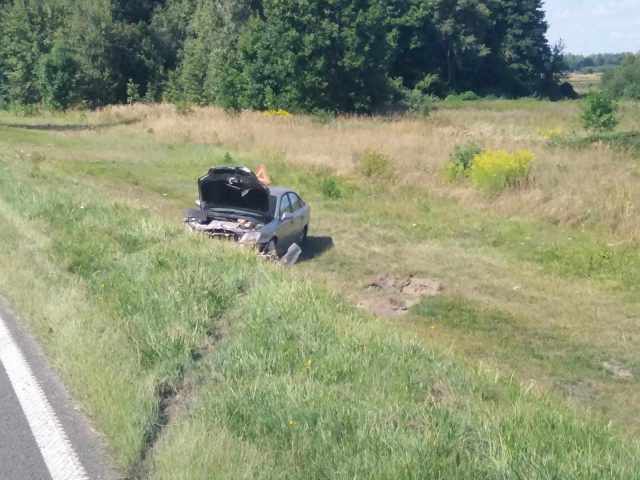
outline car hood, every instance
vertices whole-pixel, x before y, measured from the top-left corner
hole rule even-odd
[[[200,206],[203,210],[216,209],[230,210],[257,215],[265,219],[270,217],[269,188],[260,182],[252,171],[243,167],[214,167],[209,170],[208,174],[199,179]]]

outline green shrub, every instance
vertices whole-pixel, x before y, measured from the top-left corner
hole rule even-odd
[[[583,125],[585,129],[600,132],[606,132],[614,130],[618,123],[616,116],[617,108],[617,104],[607,92],[592,92],[588,94],[586,101],[582,106],[582,113],[581,117]]]
[[[411,116],[425,118],[429,116],[433,110],[435,110],[438,99],[432,95],[423,93],[420,89],[414,89],[412,90],[406,90],[404,93],[403,105],[406,113]]]
[[[317,109],[313,113],[311,118],[314,123],[325,125],[331,123],[335,118],[335,113],[328,110]]]
[[[479,154],[482,153],[483,149],[480,145],[473,143],[468,143],[470,144],[457,145],[449,160],[443,167],[443,173],[447,181],[452,182],[458,181],[468,176],[469,170],[473,162],[474,157]]]
[[[140,102],[141,98],[139,86],[130,78],[126,86],[127,96],[127,104],[134,104]]]
[[[358,156],[356,160],[357,164],[357,172],[363,176],[370,179],[384,179],[393,178],[395,175],[395,170],[390,158],[387,154],[373,150],[368,150]]]
[[[335,178],[331,177],[325,177],[321,180],[320,189],[324,197],[334,199],[339,199],[343,197],[343,190],[339,182]]]
[[[28,117],[36,116],[40,113],[40,109],[39,105],[35,104],[21,104],[15,103],[9,105],[9,111],[19,116]]]
[[[443,166],[442,171],[444,177],[446,181],[450,183],[454,183],[466,178],[468,172],[463,168],[461,164],[450,161]]]
[[[191,113],[192,113],[192,103],[187,100],[182,99],[177,101],[174,103],[176,111],[179,115],[187,115]]]
[[[451,94],[446,97],[445,101],[449,102],[456,101],[474,101],[480,99],[480,98],[475,92],[471,91],[467,91],[457,94]]]
[[[475,156],[469,170],[469,177],[476,188],[492,195],[496,195],[501,193],[508,188],[524,185],[528,181],[534,159],[534,155],[531,151],[519,150],[512,153],[504,151],[485,150],[485,151]]]

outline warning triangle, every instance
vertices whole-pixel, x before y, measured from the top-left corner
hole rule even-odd
[[[256,171],[255,174],[258,179],[261,183],[265,185],[269,185],[271,184],[271,180],[269,174],[265,165],[261,164]]]

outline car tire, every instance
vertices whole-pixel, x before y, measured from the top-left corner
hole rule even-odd
[[[265,244],[265,245],[262,251],[262,254],[268,256],[274,256],[274,257],[278,255],[277,250],[277,238],[275,237]]]
[[[305,226],[301,234],[300,239],[299,246],[301,246],[306,242],[308,235],[308,226]]]

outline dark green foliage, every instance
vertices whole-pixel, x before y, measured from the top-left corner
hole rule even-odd
[[[604,92],[591,92],[588,96],[582,107],[582,122],[585,129],[597,132],[609,132],[614,130],[618,123],[616,116],[617,109],[617,105],[608,93]]]
[[[0,10],[0,73],[0,102],[8,104],[18,104],[27,105],[42,102],[42,94],[39,88],[38,76],[41,57],[50,51],[55,40],[55,33],[60,27],[69,8],[65,2],[52,0],[18,0],[4,4]]]
[[[231,76],[239,80],[238,91],[239,103],[242,108],[299,110],[310,111],[316,109],[363,112],[371,112],[386,99],[388,85],[386,75],[389,51],[384,22],[384,11],[364,0],[340,0],[327,5],[320,0],[305,2],[264,0],[262,15],[254,15],[247,24],[238,44],[238,55]]]
[[[606,72],[603,77],[603,88],[615,98],[622,98],[636,100],[640,100],[640,54],[636,55],[628,55],[619,67]]]
[[[196,4],[196,0],[165,0],[163,8],[157,9],[152,17],[150,24],[150,28],[155,47],[157,49],[159,57],[164,60],[164,68],[166,71],[175,69],[178,63],[178,59],[179,51],[182,49],[189,30],[189,26],[195,10]]]
[[[525,96],[529,95],[548,96],[557,96],[557,75],[562,69],[562,45],[551,48],[545,36],[548,26],[545,20],[542,0],[504,0],[495,7],[494,21],[495,25],[489,40],[489,47],[494,54],[487,61],[482,72],[484,84],[492,84],[498,86],[497,90],[509,96]]]
[[[50,52],[44,55],[40,58],[38,75],[38,86],[42,97],[42,101],[51,109],[57,110],[62,109],[67,109],[78,101],[78,94],[77,90],[78,82],[78,65],[71,49],[67,43],[63,40],[58,40],[54,45]]]
[[[179,67],[170,74],[170,87],[167,93],[169,99],[174,100],[183,99],[195,104],[219,104],[236,109],[237,87],[240,82],[233,69],[237,57],[236,50],[239,36],[254,10],[252,0],[197,0],[193,8],[187,35],[181,51],[178,55]]]
[[[430,113],[432,96],[444,97],[465,92],[460,99],[472,99],[478,94],[492,94],[509,97],[531,95],[555,98],[571,96],[571,90],[560,88],[560,73],[564,68],[560,47],[551,49],[545,37],[547,28],[541,0],[333,0],[310,0],[303,2],[288,0],[91,0],[13,0],[0,3],[0,104],[44,104],[51,108],[68,108],[78,104],[94,107],[111,103],[123,103],[139,97],[149,101],[167,100],[192,104],[215,104],[234,111],[242,108],[365,113],[402,110],[421,117]]]

